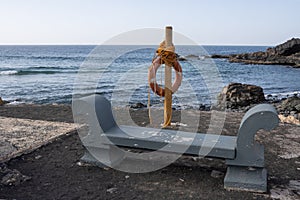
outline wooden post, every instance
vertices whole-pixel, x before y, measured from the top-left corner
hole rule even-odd
[[[172,66],[169,66],[165,65],[165,90],[164,109],[164,122],[163,127],[167,127],[167,126],[171,125],[172,111],[172,89],[171,91],[172,85]],[[167,26],[165,30],[165,44],[167,48],[173,45],[172,42],[172,28],[171,26]]]

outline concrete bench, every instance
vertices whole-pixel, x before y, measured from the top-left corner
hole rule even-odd
[[[181,150],[185,148],[185,155],[225,159],[227,167],[227,172],[224,179],[224,187],[228,189],[234,189],[261,192],[266,192],[267,188],[267,172],[264,166],[264,147],[255,141],[255,135],[259,129],[271,130],[279,124],[277,113],[273,106],[268,104],[261,104],[254,107],[245,114],[241,122],[240,127],[236,136],[230,136],[196,133],[198,134],[192,134],[188,132],[164,129],[157,129],[141,127],[117,125],[114,119],[110,102],[104,97],[100,95],[93,95],[73,101],[73,109],[74,117],[85,115],[89,115],[86,120],[89,127],[89,132],[86,136],[81,137],[83,144],[87,149],[86,153],[82,158],[83,161],[95,164],[99,166],[115,166],[120,164],[124,158],[124,154],[120,153],[115,146],[122,147],[146,150],[156,150],[163,149],[167,153],[182,153]],[[101,158],[101,162],[90,153],[92,151],[97,153]],[[138,134],[146,134],[147,138],[141,137],[131,137]],[[208,153],[201,154],[200,148],[204,149],[208,149]],[[203,142],[207,136],[213,142]],[[96,133],[92,132],[96,130],[102,130]],[[101,129],[92,126],[99,126]],[[129,135],[126,133],[133,133]]]

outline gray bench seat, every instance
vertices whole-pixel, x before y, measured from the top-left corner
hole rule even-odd
[[[167,152],[176,153],[183,153],[181,152],[176,152],[176,150],[186,149],[185,154],[195,156],[202,156],[220,158],[231,159],[235,159],[236,141],[236,136],[211,135],[207,140],[207,134],[203,134],[199,133],[195,134],[187,132],[173,130],[161,129],[157,129],[141,127],[125,126],[123,125],[119,127],[113,127],[101,135],[106,137],[114,144],[118,146],[136,148],[150,150],[156,150],[160,149],[164,147],[163,151]],[[208,155],[201,155],[201,152],[207,152],[202,150],[200,153],[200,148],[209,150]],[[144,138],[131,136],[134,135],[138,135],[138,134],[142,135],[143,134],[150,137]],[[125,133],[131,133],[129,135]]]

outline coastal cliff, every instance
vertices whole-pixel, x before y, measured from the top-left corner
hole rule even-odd
[[[298,38],[292,38],[284,43],[276,46],[272,48],[268,48],[265,52],[261,52],[245,53],[241,54],[221,55],[215,55],[217,54],[210,56],[213,58],[226,58],[231,62],[235,62],[249,64],[253,64],[276,65],[286,65],[291,66],[295,68],[300,68],[300,39]]]

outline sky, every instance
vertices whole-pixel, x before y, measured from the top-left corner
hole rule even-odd
[[[129,31],[146,28],[163,28],[168,25],[172,26],[174,31],[178,32],[191,39],[197,43],[203,45],[275,45],[283,42],[293,37],[300,37],[300,11],[300,0],[184,0],[105,0],[0,0],[0,44],[100,44],[119,34]]]

